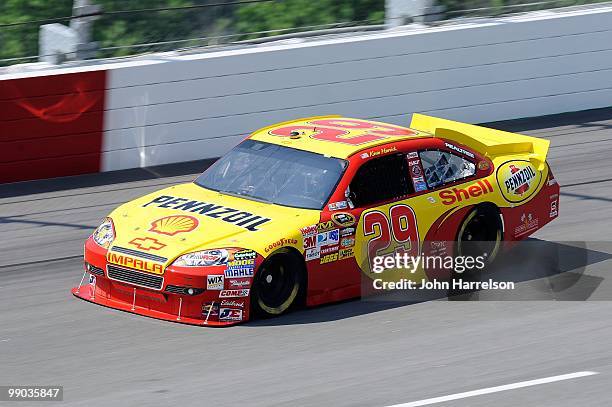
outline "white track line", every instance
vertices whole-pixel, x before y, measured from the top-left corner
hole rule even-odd
[[[598,372],[588,371],[581,371],[572,373],[533,380],[518,382],[510,384],[486,388],[443,396],[416,401],[388,406],[386,407],[415,407],[429,405],[449,401],[476,396],[498,392],[533,386],[555,382],[599,374]]]

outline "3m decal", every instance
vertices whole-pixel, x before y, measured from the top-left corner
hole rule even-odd
[[[536,170],[529,161],[523,160],[509,161],[501,165],[497,170],[496,176],[502,195],[508,202],[515,203],[523,202],[532,196],[538,190],[543,178],[542,173]]]
[[[114,264],[120,265],[125,267],[148,272],[156,274],[163,274],[163,265],[161,264],[145,260],[137,259],[110,251],[107,254],[107,261]]]
[[[141,250],[147,251],[152,250],[159,250],[167,246],[163,243],[154,238],[150,238],[148,237],[144,238],[135,238],[128,242],[129,244],[134,246]]]
[[[223,290],[224,286],[224,275],[208,275],[207,278],[207,289],[210,290]]]
[[[456,188],[440,191],[439,195],[444,205],[450,205],[483,195],[493,192],[493,188],[488,180],[478,181],[474,184],[464,188]]]
[[[270,218],[266,218],[247,212],[239,211],[235,209],[227,207],[194,200],[190,200],[166,195],[162,195],[141,206],[146,207],[153,204],[158,207],[178,210],[205,215],[214,218],[218,218],[224,222],[231,223],[251,231],[259,231],[258,227],[270,221]]]

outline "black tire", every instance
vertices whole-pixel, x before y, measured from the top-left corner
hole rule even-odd
[[[453,271],[451,275],[451,288],[448,292],[448,298],[453,301],[460,300],[468,300],[472,301],[478,299],[478,292],[454,288],[452,282],[456,280],[472,282],[481,280],[481,273],[487,269],[495,260],[499,252],[503,236],[503,226],[499,212],[496,207],[488,205],[484,205],[475,208],[469,213],[463,221],[458,231],[456,242],[456,256],[469,256],[473,258],[484,256],[485,267],[481,268],[475,267],[461,271]]]
[[[457,241],[456,252],[458,256],[485,256],[488,264],[493,263],[497,256],[500,248],[503,236],[503,226],[499,212],[496,207],[489,205],[484,205],[474,208],[466,217],[459,228],[456,240]]]
[[[305,291],[305,273],[303,260],[297,255],[289,251],[281,250],[270,257],[264,262],[256,274],[252,285],[251,300],[251,307],[255,316],[260,317],[271,317],[280,315],[286,312],[298,303]]]

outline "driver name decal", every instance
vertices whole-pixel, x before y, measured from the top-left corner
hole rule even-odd
[[[166,195],[162,195],[141,206],[146,207],[152,204],[158,207],[164,208],[175,209],[193,213],[199,213],[214,218],[218,218],[225,222],[231,223],[244,228],[250,231],[259,231],[258,227],[270,221],[270,218],[266,218],[247,212],[242,211],[221,205],[217,205],[200,201],[181,198]]]

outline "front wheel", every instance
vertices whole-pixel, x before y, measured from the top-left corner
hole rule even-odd
[[[297,301],[303,289],[304,283],[303,272],[304,264],[298,256],[288,252],[282,252],[273,255],[262,264],[260,270],[256,273],[252,287],[252,295],[251,300],[252,308],[256,316],[265,317],[277,316],[282,314],[292,307]]]

